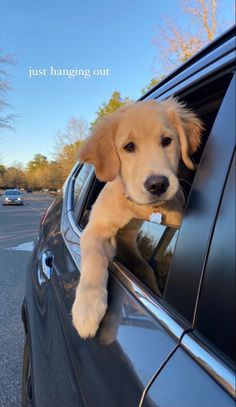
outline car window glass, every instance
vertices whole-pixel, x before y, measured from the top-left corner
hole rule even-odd
[[[17,190],[12,191],[14,190],[10,191],[6,191],[5,194],[6,195],[10,196],[10,195],[14,196],[17,195],[21,195],[21,192]]]
[[[92,169],[92,166],[88,164],[84,164],[80,169],[79,172],[76,177],[74,182],[73,201],[73,208],[75,208],[76,204],[77,201],[81,192],[81,190]]]
[[[141,222],[133,221],[123,229],[122,229],[118,235],[118,241],[117,258],[144,283],[153,291],[158,295],[162,295],[164,290],[170,265],[174,252],[178,234],[178,229],[173,228],[145,221]],[[136,239],[133,237],[136,232]]]
[[[235,346],[236,341],[235,310],[235,165],[233,165],[230,171],[224,194],[218,215],[205,270],[201,291],[197,316],[196,328],[196,332],[202,339],[206,341],[208,346],[228,359],[230,362],[235,361],[235,355],[236,351]]]
[[[92,206],[96,200],[99,194],[103,188],[105,184],[104,182],[100,182],[96,178],[93,183],[91,188],[88,193],[88,198],[80,216],[77,218],[77,222],[79,226],[83,229],[84,229],[87,224],[89,220],[89,216],[92,208]]]

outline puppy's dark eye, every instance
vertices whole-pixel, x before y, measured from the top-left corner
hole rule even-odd
[[[161,145],[164,147],[166,147],[170,145],[172,141],[173,140],[169,137],[163,137],[161,141]]]
[[[129,152],[130,153],[134,152],[136,149],[136,147],[134,143],[132,142],[131,142],[127,144],[123,147],[125,151]]]

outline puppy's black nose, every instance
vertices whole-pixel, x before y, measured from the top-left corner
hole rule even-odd
[[[169,186],[169,181],[167,177],[163,176],[152,175],[145,181],[144,185],[147,191],[154,195],[161,195],[166,191]]]

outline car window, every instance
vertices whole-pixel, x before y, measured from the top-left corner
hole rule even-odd
[[[75,209],[77,202],[83,186],[90,173],[92,169],[92,166],[88,164],[81,165],[83,166],[79,168],[79,172],[76,174],[74,182],[73,195],[73,208]]]
[[[104,182],[100,182],[95,177],[91,187],[88,192],[87,199],[85,205],[82,209],[81,211],[78,211],[79,215],[75,217],[77,218],[77,222],[81,229],[85,228],[89,220],[89,216],[92,208],[92,206],[96,200],[99,194],[103,188],[105,184]]]
[[[117,259],[130,270],[144,283],[154,292],[159,295],[163,294],[168,274],[169,269],[174,252],[178,234],[178,229],[172,228],[147,221],[141,222],[140,221],[137,229],[137,246],[133,249],[133,239],[132,224],[137,221],[133,221],[118,234],[117,255]]]
[[[229,362],[235,362],[235,345],[236,341],[235,310],[235,161],[231,168],[222,201],[220,206],[213,236],[207,261],[202,285],[196,323],[196,334],[200,336],[210,347],[228,359]]]
[[[164,292],[171,263],[173,257],[178,236],[179,230],[158,224],[145,221],[137,223],[133,222],[122,230],[117,237],[117,259],[138,278],[155,293],[161,296]],[[193,108],[202,120],[205,126],[201,148],[193,158],[197,166],[199,163],[209,135],[229,84],[232,78],[232,74],[228,74],[221,78],[221,81],[216,80],[197,89],[186,91],[181,94],[177,95],[181,101],[185,102],[188,107]],[[81,215],[77,220],[80,227],[84,228],[88,221],[91,208],[99,193],[104,185],[96,181],[90,193]],[[195,174],[184,166],[180,164],[179,173],[179,177],[181,186],[187,201],[194,178]],[[130,244],[136,232],[137,236],[137,247],[132,249]]]
[[[10,195],[14,196],[13,195],[15,196],[16,195],[21,195],[21,192],[17,190],[12,190],[11,191],[7,191],[6,190],[5,195],[11,196]]]

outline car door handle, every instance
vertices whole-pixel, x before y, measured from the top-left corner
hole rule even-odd
[[[38,268],[38,278],[40,285],[41,285],[47,281],[49,281],[51,277],[53,268],[52,269],[54,258],[53,254],[48,250],[42,254],[41,257],[41,263]]]

